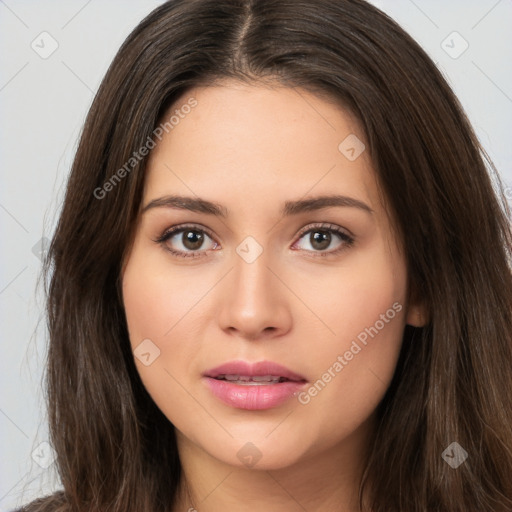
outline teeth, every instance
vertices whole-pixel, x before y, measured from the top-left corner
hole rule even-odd
[[[254,385],[273,384],[288,380],[280,376],[274,376],[270,375],[262,376],[250,376],[231,374],[226,374],[224,375],[219,375],[216,379],[224,380],[238,384],[245,385]]]
[[[255,381],[256,382],[262,382],[275,381],[279,381],[281,377],[277,376],[273,376],[267,375],[269,376],[253,376],[251,380]]]

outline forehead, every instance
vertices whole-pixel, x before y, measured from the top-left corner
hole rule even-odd
[[[146,179],[145,200],[164,193],[184,193],[207,197],[226,204],[236,200],[245,208],[254,208],[256,199],[260,198],[260,206],[269,208],[285,199],[302,197],[308,194],[344,193],[374,205],[378,199],[376,178],[368,152],[364,150],[365,136],[356,118],[344,108],[301,89],[278,86],[240,84],[236,82],[228,82],[220,85],[190,89],[163,115],[162,124],[172,117],[173,122],[150,155]]]

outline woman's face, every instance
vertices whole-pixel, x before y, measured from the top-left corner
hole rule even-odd
[[[422,312],[407,302],[407,278],[405,262],[380,199],[375,174],[360,126],[348,112],[303,90],[226,82],[221,85],[191,90],[170,110],[164,121],[175,116],[149,158],[140,223],[123,271],[123,296],[134,359],[143,382],[156,404],[177,429],[178,441],[227,464],[270,469],[282,468],[328,450],[340,453],[365,432],[388,386],[396,365],[405,323],[418,324]]]

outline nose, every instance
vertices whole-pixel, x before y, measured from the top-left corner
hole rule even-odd
[[[234,256],[234,267],[225,280],[224,286],[219,291],[220,297],[220,310],[218,316],[218,321],[221,328],[229,334],[251,340],[267,339],[281,336],[290,330],[292,323],[292,318],[289,301],[291,294],[279,277],[279,273],[275,267],[271,268],[264,251],[254,262],[248,263],[236,254]]]

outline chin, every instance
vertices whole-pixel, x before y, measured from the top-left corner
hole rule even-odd
[[[247,435],[227,440],[223,443],[211,443],[211,439],[203,448],[212,456],[226,464],[239,468],[254,470],[277,470],[286,468],[297,463],[301,457],[306,456],[304,449],[306,445],[304,441],[284,431],[282,436],[271,437],[275,434],[262,438],[260,429],[259,434],[252,436],[248,430]],[[300,452],[297,447],[301,447]]]

